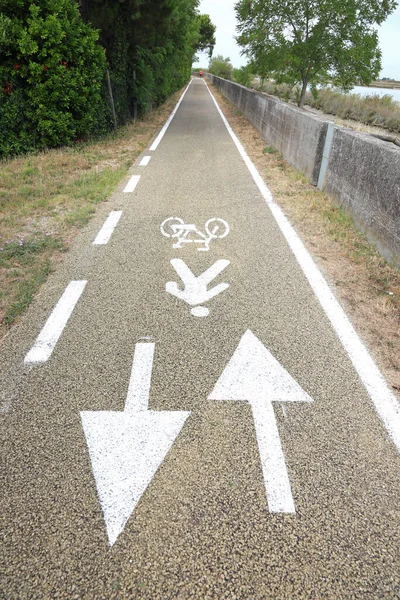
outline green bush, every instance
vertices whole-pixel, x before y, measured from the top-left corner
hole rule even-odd
[[[106,61],[103,49],[97,44],[98,33],[81,19],[76,2],[72,0],[2,0],[0,16],[0,156],[68,144],[93,132],[98,132],[106,128],[108,108],[101,97],[101,90],[105,77]]]
[[[122,124],[160,104],[189,80],[194,56],[197,48],[211,50],[215,41],[213,35],[215,29],[207,15],[198,15],[198,0],[92,0],[79,2],[80,9],[76,0],[0,0],[0,157],[35,149],[65,145],[93,133],[102,133],[112,126],[109,92],[105,71],[108,64],[117,123]],[[97,43],[100,35],[101,46]]]
[[[99,29],[101,42],[106,50],[110,68],[110,76],[118,124],[126,123],[131,117],[144,114],[153,107],[158,105],[174,92],[182,87],[190,78],[192,62],[199,42],[199,27],[203,21],[197,11],[198,0],[93,0],[82,3],[83,18]],[[201,44],[206,44],[207,40],[203,34]],[[104,100],[108,102],[108,95]]]
[[[222,55],[218,55],[213,57],[209,65],[209,72],[212,74],[225,79],[230,80],[232,79],[232,72],[233,68],[229,57],[224,58]]]
[[[250,87],[252,82],[252,70],[250,65],[246,65],[238,69],[236,68],[233,69],[233,77],[234,81],[246,87]]]

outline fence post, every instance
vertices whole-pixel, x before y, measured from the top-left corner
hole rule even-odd
[[[137,115],[137,105],[136,96],[134,99],[134,123],[136,123]],[[136,70],[133,70],[133,77],[134,85],[136,82]]]
[[[317,186],[318,189],[322,191],[325,185],[326,173],[328,165],[330,153],[333,141],[335,131],[338,127],[333,123],[328,121],[328,126],[326,135],[324,148],[320,171]]]
[[[107,81],[109,94],[113,117],[114,124],[114,128],[116,131],[117,127],[117,123],[115,109],[112,91],[110,76],[110,75],[108,68],[106,72],[107,76]]]

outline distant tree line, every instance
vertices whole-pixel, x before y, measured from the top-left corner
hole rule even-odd
[[[254,65],[250,63],[239,68],[233,68],[229,57],[224,57],[221,55],[217,55],[211,59],[209,64],[208,71],[214,75],[229,80],[231,80],[246,87],[250,87],[252,82],[253,77],[256,73]]]
[[[0,0],[0,157],[32,150],[54,147],[71,143],[88,135],[106,132],[112,127],[113,122],[107,78],[108,69],[118,125],[122,124],[161,103],[188,80],[196,51],[206,51],[211,57],[215,41],[215,28],[208,15],[200,15],[198,11],[199,0],[78,0],[7,0]]]

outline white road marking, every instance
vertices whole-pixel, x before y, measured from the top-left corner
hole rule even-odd
[[[107,244],[116,226],[117,225],[122,214],[122,211],[112,211],[109,215],[95,239],[92,245],[102,245]]]
[[[131,178],[123,191],[125,193],[129,193],[134,191],[136,187],[139,182],[141,176],[139,175],[135,175],[131,177]]]
[[[172,247],[176,250],[182,248],[184,244],[195,244],[203,246],[196,249],[199,251],[209,251],[210,242],[214,239],[223,239],[229,234],[230,230],[229,224],[224,220],[220,218],[211,218],[204,224],[205,234],[194,224],[186,223],[179,217],[169,217],[162,222],[160,226],[160,231],[165,237],[177,239],[178,241],[174,243]]]
[[[225,125],[231,137],[250,172],[261,194],[268,205],[276,221],[288,243],[309,283],[338,336],[369,395],[390,437],[400,453],[400,405],[396,397],[388,387],[379,369],[363,343],[308,252],[281,209],[273,200],[272,195],[235,134],[226,119],[206,83],[204,82]]]
[[[98,494],[103,513],[110,547],[115,543],[140,499],[178,436],[191,412],[173,411],[158,412],[147,410],[150,390],[151,373],[154,353],[154,343],[136,343],[128,394],[124,412],[105,411],[99,412],[81,411],[81,420],[90,456]]]
[[[147,166],[149,163],[152,157],[150,156],[144,156],[139,164],[139,166]]]
[[[208,308],[201,306],[196,306],[191,309],[191,314],[194,316],[201,318],[209,316],[210,312]]]
[[[312,398],[304,391],[249,329],[243,336],[238,346],[208,398],[212,400],[245,400],[251,404],[267,498],[270,513],[295,513],[295,507],[273,407],[271,402],[312,402]]]
[[[227,260],[218,260],[207,270],[197,277],[192,272],[182,259],[172,259],[170,262],[181,279],[184,284],[184,290],[180,290],[176,282],[167,282],[166,287],[166,291],[172,295],[192,306],[203,304],[228,288],[230,284],[222,283],[214,287],[210,290],[207,289],[208,284],[220,274],[231,262]],[[205,311],[201,311],[202,314],[198,315],[198,311],[192,312],[194,316],[206,316]]]
[[[125,407],[125,413],[133,413],[147,410],[151,383],[151,378],[155,344],[153,343],[136,343],[131,375],[126,402]]]
[[[169,118],[161,130],[157,137],[153,143],[150,147],[150,151],[152,151],[156,150],[161,141],[165,134],[177,111],[183,99],[193,80],[191,78],[191,80],[186,88],[183,93],[175,108],[174,109]]]
[[[58,340],[72,313],[74,308],[85,288],[87,281],[72,281],[67,287],[51,314],[31,349],[27,354],[24,360],[25,364],[36,363],[42,363],[47,361],[51,355]]]

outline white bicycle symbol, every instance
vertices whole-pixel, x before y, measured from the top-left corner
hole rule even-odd
[[[195,224],[186,224],[180,217],[169,217],[163,221],[160,227],[161,233],[166,237],[179,239],[173,244],[173,248],[182,248],[184,244],[194,243],[203,245],[203,247],[198,247],[197,251],[208,251],[211,240],[216,239],[221,239],[227,236],[230,230],[228,223],[224,220],[219,218],[210,218],[205,224],[205,233],[198,229]]]

